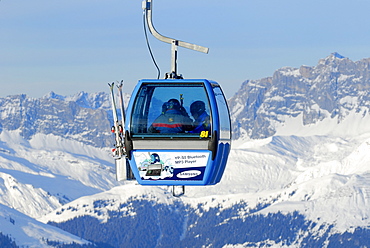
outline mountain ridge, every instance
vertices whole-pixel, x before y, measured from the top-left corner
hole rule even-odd
[[[159,247],[170,247],[176,243],[181,247],[217,246],[222,247],[262,247],[266,246],[285,247],[349,247],[370,246],[370,182],[370,129],[369,100],[370,78],[369,73],[370,58],[354,62],[338,54],[330,54],[315,66],[285,67],[277,70],[272,77],[245,81],[238,92],[229,100],[234,136],[230,158],[223,178],[218,185],[206,187],[187,187],[185,196],[174,199],[168,187],[147,187],[138,185],[134,182],[116,182],[114,176],[115,171],[110,151],[112,139],[109,129],[112,122],[109,98],[107,93],[90,94],[83,92],[67,97],[52,92],[40,99],[29,98],[25,95],[11,96],[0,99],[0,203],[44,223],[49,223],[90,241],[109,247],[149,245]],[[0,226],[0,233],[9,234]]]
[[[243,83],[240,89],[229,101],[232,118],[234,125],[233,134],[236,139],[243,137],[260,138],[266,138],[276,133],[275,125],[284,122],[284,117],[289,116],[295,117],[300,114],[302,114],[303,125],[307,125],[314,124],[327,118],[331,118],[338,117],[339,122],[343,120],[354,109],[356,113],[367,115],[369,111],[370,101],[369,91],[370,87],[370,59],[364,59],[354,62],[340,55],[334,53],[324,59],[320,59],[317,65],[312,67],[306,66],[301,66],[300,68],[284,67],[276,71],[272,77],[265,78],[258,80],[248,80]]]

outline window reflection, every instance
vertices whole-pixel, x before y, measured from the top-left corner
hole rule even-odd
[[[213,90],[216,97],[217,104],[218,108],[220,125],[220,138],[223,139],[227,139],[227,140],[231,139],[231,125],[230,121],[229,112],[226,100],[224,96],[220,87],[214,87]]]
[[[210,136],[211,124],[211,113],[208,98],[204,87],[202,83],[181,84],[146,84],[142,86],[136,98],[131,119],[131,132],[133,137],[146,136],[179,136],[208,138]]]

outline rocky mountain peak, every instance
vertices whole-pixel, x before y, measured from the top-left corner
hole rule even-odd
[[[302,116],[303,125],[314,124],[326,118],[338,118],[338,122],[342,121],[352,111],[364,115],[368,114],[370,103],[370,68],[369,70],[370,59],[364,59],[355,62],[337,53],[332,53],[328,57],[319,60],[317,66],[308,66],[304,65],[299,68],[286,67],[276,70],[272,77],[256,80],[245,81],[239,91],[229,100],[229,104],[234,124],[233,134],[235,138],[246,136],[253,138],[265,138],[273,135],[276,131],[276,126],[284,122],[287,117],[294,117]]]

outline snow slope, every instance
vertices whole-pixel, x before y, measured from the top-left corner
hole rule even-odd
[[[34,218],[39,217],[70,201],[86,195],[90,195],[110,189],[111,187],[119,185],[115,178],[114,170],[110,153],[107,149],[102,149],[93,147],[71,140],[67,140],[57,136],[51,135],[37,134],[30,140],[26,140],[20,136],[18,131],[9,131],[3,130],[0,135],[0,203],[6,205]]]
[[[7,225],[12,225],[10,217],[25,214],[42,222],[63,222],[79,216],[92,216],[104,223],[109,221],[109,211],[118,211],[125,216],[134,216],[138,214],[138,209],[131,205],[124,205],[134,199],[140,199],[170,206],[178,205],[177,201],[196,210],[200,208],[199,215],[204,211],[220,207],[220,211],[231,208],[242,201],[247,205],[238,211],[238,218],[247,218],[253,214],[290,213],[297,211],[311,221],[325,226],[333,225],[332,233],[352,232],[358,227],[368,228],[370,212],[369,202],[370,192],[370,122],[368,117],[352,113],[345,120],[338,123],[336,119],[327,119],[308,126],[302,126],[302,117],[291,118],[276,128],[277,134],[269,138],[257,140],[246,139],[234,141],[226,171],[220,183],[214,186],[200,187],[186,187],[186,195],[180,198],[174,198],[167,187],[140,186],[135,182],[116,183],[114,176],[113,160],[109,151],[51,135],[36,134],[31,140],[22,139],[17,131],[3,131],[0,135],[0,176],[1,204],[8,210],[0,210],[6,224],[0,226],[0,231],[5,234],[10,234],[20,244],[42,244],[41,236],[54,237],[53,227],[43,226],[47,231],[23,234],[29,224],[19,221],[19,229],[9,229]],[[68,242],[69,237],[60,236],[59,238]],[[321,225],[317,225],[316,233],[326,231],[318,229]],[[290,247],[299,247],[299,239],[296,245]],[[187,223],[191,227],[197,223]],[[252,209],[258,210],[251,214]],[[256,206],[266,206],[261,209]],[[12,210],[12,214],[5,214]]]
[[[90,243],[82,239],[71,234],[54,227],[39,222],[32,218],[6,206],[0,203],[0,228],[2,233],[9,236],[18,246],[23,247],[35,248],[50,247],[46,242],[46,238],[50,241],[60,241],[67,244],[73,243],[82,244],[86,244]]]
[[[281,212],[286,213],[298,211],[310,220],[320,224],[333,224],[335,232],[350,231],[357,227],[366,227],[370,225],[370,123],[369,118],[362,118],[360,123],[356,123],[360,117],[354,114],[348,122],[362,127],[347,133],[348,125],[344,122],[337,124],[335,133],[329,124],[325,133],[320,123],[303,132],[299,129],[292,129],[292,126],[299,126],[302,120],[298,117],[292,119],[285,125],[278,128],[280,133],[285,134],[290,131],[291,135],[278,135],[262,140],[239,140],[234,142],[227,168],[223,178],[218,185],[203,187],[186,187],[186,195],[179,199],[185,204],[189,204],[196,209],[200,203],[205,210],[221,205],[224,210],[242,201],[246,202],[250,210],[261,204],[268,206],[255,213],[264,214]],[[62,222],[78,216],[91,215],[106,222],[106,215],[95,215],[93,202],[99,199],[110,202],[104,211],[120,209],[120,204],[127,201],[131,197],[136,196],[157,201],[162,203],[171,204],[174,199],[169,192],[168,187],[148,187],[137,185],[133,182],[127,182],[126,184],[98,194],[81,198],[65,205],[40,219],[45,223],[49,221]],[[126,209],[127,214],[135,215],[135,209]],[[241,211],[240,217],[251,214],[247,211]]]

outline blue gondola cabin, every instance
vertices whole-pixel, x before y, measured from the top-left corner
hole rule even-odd
[[[231,138],[230,118],[226,100],[218,83],[203,79],[194,79],[190,80],[180,79],[170,79],[154,80],[141,80],[135,88],[127,109],[125,128],[125,145],[131,169],[137,181],[143,185],[213,185],[219,182],[224,172],[230,148]]]

